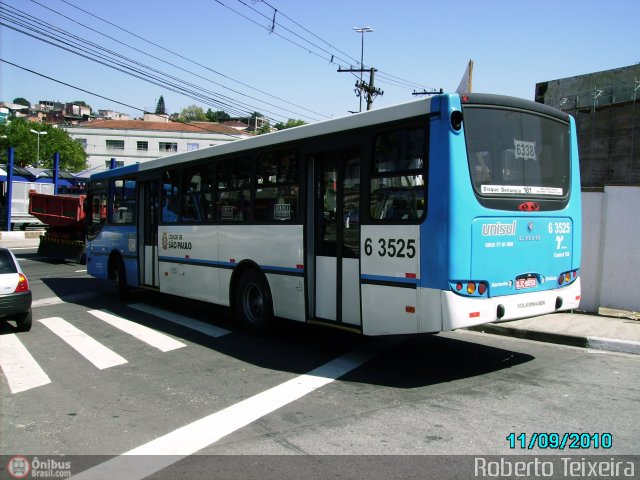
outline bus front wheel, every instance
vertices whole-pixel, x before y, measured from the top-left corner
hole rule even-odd
[[[126,273],[124,263],[121,258],[116,258],[114,263],[113,270],[113,277],[115,284],[120,300],[124,301],[129,300],[130,294],[130,290],[128,284],[127,286]]]
[[[270,290],[265,277],[259,272],[255,270],[249,270],[240,277],[237,285],[235,299],[235,315],[244,330],[254,334],[262,334],[270,330],[273,325],[273,304]]]

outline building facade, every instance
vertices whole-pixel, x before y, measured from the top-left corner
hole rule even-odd
[[[574,117],[576,121],[581,168],[581,178],[582,186],[599,188],[609,185],[627,185],[640,186],[640,63],[631,66],[583,75],[538,83],[536,87],[536,101],[561,109]]]
[[[87,154],[87,160],[90,173],[94,173],[108,169],[112,158],[116,159],[116,166],[125,166],[165,156],[219,145],[247,137],[234,129],[217,123],[205,122],[192,122],[188,124],[173,122],[161,122],[137,120],[98,120],[64,127],[72,138],[82,144]]]

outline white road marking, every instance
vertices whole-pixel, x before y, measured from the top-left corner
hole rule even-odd
[[[81,293],[68,295],[62,297],[54,296],[32,301],[32,308],[55,305],[69,302],[73,302],[85,300],[91,298],[97,297],[101,294],[94,292],[85,292]]]
[[[75,479],[93,479],[112,478],[138,480],[153,474],[184,458],[201,450],[243,427],[276,410],[307,395],[317,389],[330,383],[361,365],[378,354],[378,349],[369,348],[355,350],[315,369],[227,408],[196,421],[138,447],[108,461],[91,468],[73,477]],[[388,343],[387,348],[393,344]]]
[[[0,335],[0,365],[8,382],[11,392],[16,393],[28,390],[52,382],[15,334],[7,334],[5,335]]]
[[[187,345],[155,330],[123,318],[103,310],[90,310],[89,313],[103,321],[129,334],[153,347],[165,352],[181,348]]]
[[[230,331],[215,326],[192,318],[145,304],[138,303],[128,305],[129,307],[158,317],[171,322],[175,323],[216,338],[229,334]]]
[[[127,363],[127,360],[103,345],[65,320],[59,317],[52,317],[38,320],[99,369],[105,369],[122,364]]]

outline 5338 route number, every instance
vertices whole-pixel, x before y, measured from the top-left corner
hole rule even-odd
[[[377,255],[381,257],[404,258],[414,258],[416,254],[416,239],[397,239],[391,238],[387,239],[383,238],[378,238],[376,243],[370,238],[366,238],[364,244],[364,251],[366,256],[370,256],[374,254],[374,250]]]

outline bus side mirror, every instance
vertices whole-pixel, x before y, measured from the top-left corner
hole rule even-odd
[[[463,120],[463,116],[461,111],[457,110],[456,110],[451,113],[451,125],[454,131],[458,132],[461,129]]]

